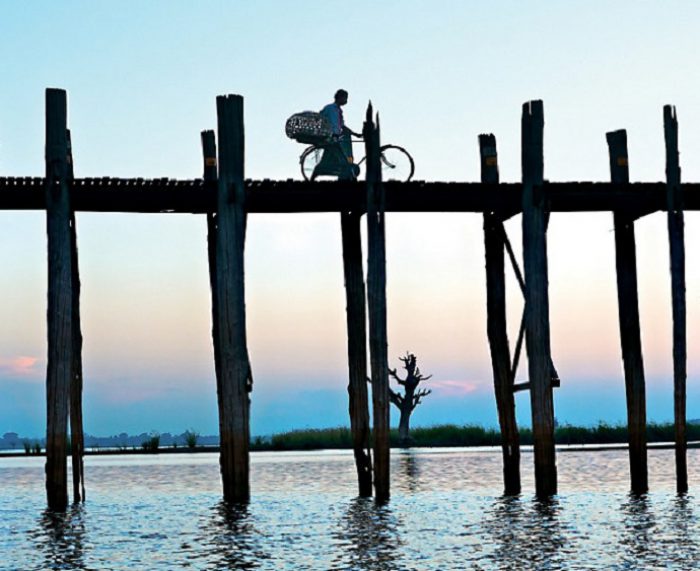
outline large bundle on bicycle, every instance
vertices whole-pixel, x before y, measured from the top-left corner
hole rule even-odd
[[[331,127],[327,120],[319,113],[310,111],[293,114],[286,122],[285,131],[288,137],[300,143],[316,145],[321,145],[331,140],[332,136],[332,132]]]

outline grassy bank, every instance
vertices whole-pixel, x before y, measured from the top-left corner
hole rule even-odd
[[[251,450],[269,451],[331,449],[348,449],[352,447],[350,428],[338,427],[339,428],[297,430],[274,435],[268,438],[255,437],[251,443]],[[500,431],[473,425],[447,425],[414,428],[411,432],[414,447],[500,446]],[[627,426],[602,423],[592,427],[565,425],[555,428],[555,439],[557,444],[583,445],[608,444],[623,444],[627,442]],[[674,438],[674,428],[672,423],[657,424],[652,422],[647,428],[648,442],[672,442]],[[688,441],[700,440],[700,425],[687,425]],[[532,444],[532,431],[526,428],[520,430],[521,444]],[[391,446],[399,446],[398,430],[391,430]]]

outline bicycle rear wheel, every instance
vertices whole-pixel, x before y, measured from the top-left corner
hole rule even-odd
[[[306,180],[313,180],[314,171],[321,160],[323,155],[323,149],[314,145],[306,148],[300,157],[300,161],[301,173],[305,181]]]
[[[380,146],[380,162],[382,170],[382,180],[396,180],[404,182],[410,181],[414,173],[414,162],[411,156],[404,148],[393,145]]]

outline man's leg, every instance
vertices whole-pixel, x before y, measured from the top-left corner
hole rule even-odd
[[[343,158],[343,178],[346,180],[353,180],[357,179],[358,169],[354,163],[350,133],[345,133],[339,143],[339,148]]]

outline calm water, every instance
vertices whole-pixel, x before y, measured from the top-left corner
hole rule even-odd
[[[674,494],[673,451],[650,451],[650,479],[653,492],[644,498],[628,496],[626,451],[559,453],[560,495],[548,503],[540,503],[532,497],[531,454],[523,456],[524,495],[507,499],[500,495],[501,464],[499,452],[456,450],[392,452],[392,500],[384,507],[356,498],[352,455],[342,452],[252,454],[251,482],[255,494],[245,508],[226,508],[220,501],[218,458],[215,454],[105,457],[86,457],[87,502],[60,517],[44,511],[43,458],[0,459],[0,568],[16,570],[73,569],[364,569],[381,570],[518,569],[700,569],[700,503],[693,494],[700,483],[700,450],[689,450],[691,496],[678,497]]]

